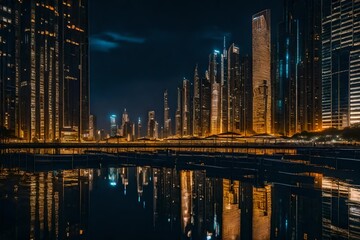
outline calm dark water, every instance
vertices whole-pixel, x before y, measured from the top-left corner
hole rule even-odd
[[[298,174],[274,173],[271,181],[249,176],[234,176],[227,178],[217,176],[216,169],[210,174],[203,170],[180,170],[168,168],[154,168],[137,166],[94,169],[85,169],[32,172],[3,167],[0,171],[0,239],[233,239],[360,239],[360,183],[356,174],[344,172],[312,173],[306,172]]]

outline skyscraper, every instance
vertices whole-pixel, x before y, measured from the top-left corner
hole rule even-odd
[[[210,81],[208,77],[204,77],[206,78],[201,78],[201,91],[200,89],[201,94],[200,98],[201,112],[201,136],[209,136],[211,132],[210,128],[211,118],[211,85]],[[205,75],[208,76],[208,74]]]
[[[87,134],[88,129],[89,107],[89,73],[88,50],[88,1],[75,1],[71,2],[62,0],[59,7],[59,50],[60,56],[59,60],[60,66],[60,71],[59,75],[60,79],[59,85],[60,89],[60,128],[69,128],[78,132],[78,137],[81,138]]]
[[[7,74],[5,85],[0,82],[0,98],[2,103],[0,109],[0,124],[5,125],[16,133],[15,135],[28,141],[51,141],[61,138],[61,129],[69,129],[76,133],[78,139],[88,137],[89,123],[89,87],[88,64],[88,30],[87,1],[82,1],[77,4],[71,4],[67,1],[59,1],[51,0],[46,2],[35,0],[27,1],[3,1],[4,6],[1,13],[2,21],[6,20],[7,24],[1,24],[2,28],[0,35],[3,43],[2,51],[7,52],[6,57],[1,59],[8,61],[7,67],[12,69],[13,78],[7,69],[2,69],[2,75]],[[6,35],[2,31],[8,28]],[[14,33],[12,40],[8,37]],[[6,96],[3,94],[6,87]]]
[[[166,138],[170,136],[171,136],[171,119],[169,115],[169,111],[170,109],[168,105],[168,92],[169,91],[165,90],[164,95],[164,136],[162,137]]]
[[[19,20],[17,25],[20,42],[16,49],[21,57],[17,75],[19,83],[19,127],[18,136],[29,141],[34,140],[49,141],[60,138],[60,120],[59,116],[60,110],[59,99],[61,77],[59,75],[62,71],[59,60],[64,56],[60,53],[59,46],[61,41],[59,37],[61,31],[59,26],[60,20],[64,15],[59,15],[60,10],[63,6],[62,2],[56,1],[48,1],[46,4],[40,1],[32,0],[26,1],[18,2]]]
[[[241,126],[240,123],[240,117],[242,113],[241,110],[240,105],[242,98],[241,91],[240,93],[241,88],[240,69],[240,55],[239,49],[234,43],[229,47],[228,54],[228,131],[233,132],[240,133]]]
[[[175,132],[178,137],[181,137],[182,135],[182,87],[178,87],[177,90],[177,107],[175,115]]]
[[[194,75],[194,84],[193,103],[193,135],[196,136],[201,136],[201,124],[202,126],[201,117],[201,80],[198,74],[198,67],[196,64]]]
[[[147,134],[148,138],[153,139],[151,138],[156,138],[155,134],[157,129],[156,130],[157,126],[157,124],[155,120],[155,111],[149,111],[148,114],[148,119]]]
[[[246,55],[241,58],[240,63],[240,77],[241,81],[240,88],[240,131],[245,133],[252,131],[252,123],[253,119],[252,117],[253,109],[252,111],[253,103],[253,99],[252,76],[252,60],[251,56]]]
[[[220,81],[220,133],[224,133],[228,131],[228,90],[228,59],[227,61],[228,55],[226,47],[226,38],[224,35],[223,50],[223,51],[221,55],[221,60]]]
[[[110,136],[113,137],[117,136],[117,131],[118,127],[117,126],[117,122],[116,120],[117,116],[113,114],[113,115],[110,116]]]
[[[97,137],[97,123],[96,116],[92,114],[89,117],[89,139],[91,140],[95,140],[99,139]]]
[[[12,132],[12,134],[15,134],[16,122],[16,110],[17,98],[16,89],[15,52],[15,5],[14,1],[11,0],[1,1],[0,10],[0,57],[0,127],[4,127]]]
[[[252,65],[253,73],[253,130],[257,133],[272,133],[271,125],[272,119],[271,112],[272,110],[271,105],[271,96],[272,92],[271,85],[271,52],[270,43],[271,39],[270,37],[271,33],[270,10],[268,9],[254,15],[252,18],[252,45],[253,63]]]
[[[360,122],[360,93],[359,89],[360,83],[360,24],[360,1],[323,0],[322,5],[322,10],[323,14],[322,21],[322,123],[324,128],[328,128],[332,127],[339,128],[343,128]]]
[[[294,8],[295,15],[299,21],[300,41],[300,61],[298,67],[298,108],[298,131],[314,131],[322,129],[322,108],[321,104],[322,94],[322,78],[321,59],[322,43],[321,37],[322,33],[321,22],[321,0],[306,0],[302,1],[297,1]]]
[[[283,19],[278,28],[277,52],[276,56],[277,67],[275,84],[275,88],[273,92],[275,101],[274,105],[275,111],[274,120],[275,132],[288,136],[292,136],[297,131],[298,109],[298,65],[300,60],[299,41],[300,36],[299,25],[299,21],[294,18],[293,1],[284,0],[284,8]]]
[[[139,116],[137,124],[137,139],[140,139],[141,137],[141,130],[142,126],[141,119]]]
[[[190,84],[189,80],[185,79],[183,80],[182,93],[182,112],[182,136],[190,136],[191,134],[191,112],[190,105],[191,107],[190,94]]]
[[[219,51],[215,49],[213,53],[209,55],[209,68],[208,70],[211,87],[211,107],[210,116],[211,114],[210,121],[210,133],[213,134],[219,134],[221,129],[220,130],[221,118],[221,87],[220,83],[221,79],[221,55]]]

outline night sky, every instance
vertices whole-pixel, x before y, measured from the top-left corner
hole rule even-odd
[[[282,0],[145,0],[110,0],[104,1],[90,0],[90,33],[91,113],[96,115],[99,129],[109,130],[109,114],[116,114],[120,117],[125,107],[130,115],[130,120],[135,122],[140,116],[145,127],[147,120],[147,112],[155,109],[157,121],[162,125],[163,119],[163,91],[168,88],[171,117],[174,124],[174,115],[176,108],[176,89],[184,77],[192,81],[195,64],[198,63],[202,76],[208,66],[208,56],[215,49],[222,50],[223,42],[223,35],[227,36],[227,48],[233,41],[239,46],[241,55],[251,52],[251,16],[260,11],[267,8],[271,9],[272,19],[272,38],[276,33],[275,29],[282,16]]]

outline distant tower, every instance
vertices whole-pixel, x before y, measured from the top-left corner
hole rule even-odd
[[[125,137],[126,137],[127,133],[128,133],[127,128],[129,127],[129,123],[130,121],[129,116],[125,107],[123,114],[122,115],[121,131],[121,135]]]
[[[240,68],[240,74],[241,82],[240,95],[241,99],[240,104],[240,130],[245,134],[252,131],[252,123],[253,103],[252,105],[253,99],[252,76],[252,59],[250,55],[246,55],[241,58],[240,63],[241,67]]]
[[[89,117],[89,139],[92,140],[96,140],[97,138],[97,129],[96,116],[92,114]]]
[[[148,137],[152,139],[153,138],[155,138],[156,123],[155,118],[155,111],[149,111],[148,114],[148,126],[147,133]]]
[[[214,50],[214,51],[209,57],[209,75],[211,87],[211,108],[210,115],[211,113],[210,128],[211,134],[219,134],[220,132],[221,114],[221,87],[220,83],[221,73],[221,67],[219,61],[221,58],[220,53],[218,50]]]
[[[183,88],[179,87],[177,89],[177,107],[175,115],[175,132],[178,137],[181,137],[182,135],[182,117],[181,112],[182,110],[181,105],[182,105],[181,101],[182,97],[182,89]]]
[[[185,79],[183,80],[182,95],[182,136],[187,136],[191,135],[191,129],[190,102],[190,84],[189,80]]]
[[[228,131],[233,132],[240,133],[240,116],[242,113],[240,107],[241,99],[240,88],[241,90],[240,73],[240,65],[239,52],[239,48],[233,43],[230,47],[228,53],[228,111]]]
[[[253,45],[252,43],[253,61],[253,130],[259,134],[268,133],[268,134],[272,132],[271,125],[272,127],[272,115],[271,117],[272,110],[271,93],[272,95],[271,86],[271,43],[271,29],[270,10],[265,10],[254,15],[252,19],[252,37]]]
[[[226,38],[224,35],[223,50],[223,51],[221,55],[221,65],[220,90],[220,133],[223,133],[228,131],[228,71],[227,67],[228,63],[227,61],[228,55],[226,47]]]
[[[118,116],[114,115],[111,115],[110,118],[110,135],[111,137],[115,137],[117,134],[117,128],[116,117]]]
[[[169,111],[170,109],[168,105],[168,92],[169,91],[165,90],[164,95],[164,130],[163,128],[164,132],[163,137],[166,138],[170,136],[171,136],[171,120],[169,116]]]
[[[193,110],[193,135],[196,136],[201,136],[201,89],[201,80],[198,74],[198,65],[196,65],[194,75],[194,81]]]
[[[137,138],[140,139],[141,137],[141,130],[142,126],[141,119],[139,116],[138,120],[137,131]]]
[[[201,96],[200,100],[201,110],[201,136],[206,136],[210,135],[210,130],[211,104],[211,85],[210,81],[208,77],[208,72],[206,70],[206,75],[207,77],[201,79]]]

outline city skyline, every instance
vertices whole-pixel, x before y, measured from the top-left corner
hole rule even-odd
[[[170,114],[172,119],[173,129],[175,129],[175,114],[177,102],[176,97],[176,88],[184,77],[192,82],[195,64],[198,64],[200,77],[208,67],[208,55],[214,50],[223,51],[223,38],[225,34],[227,41],[227,49],[232,42],[238,46],[241,56],[251,53],[251,18],[253,14],[267,8],[271,9],[273,13],[273,24],[275,28],[282,15],[282,0],[274,1],[264,1],[242,2],[229,0],[220,2],[212,1],[176,1],[171,4],[164,2],[153,4],[141,0],[136,2],[127,2],[113,3],[111,9],[103,4],[97,3],[90,4],[90,19],[98,19],[90,23],[91,75],[91,112],[97,116],[99,127],[108,130],[108,119],[111,114],[121,114],[123,108],[127,108],[130,114],[134,119],[139,117],[145,122],[147,118],[147,112],[153,110],[162,115],[163,109],[163,91],[168,90]],[[121,40],[114,40],[114,36],[106,35],[110,32],[125,35]],[[109,51],[105,51],[107,47],[115,46]],[[216,17],[212,19],[212,13],[216,13]],[[149,13],[147,9],[151,9],[154,14]],[[183,16],[184,11],[188,17]],[[104,42],[98,40],[107,40]],[[161,126],[163,121],[161,117]]]
[[[161,40],[161,51],[149,55],[155,59],[148,61],[145,49],[141,56],[129,55],[129,62],[134,56],[138,61],[128,67],[136,81],[114,81],[102,85],[117,90],[116,98],[125,104],[113,100],[115,95],[109,91],[106,96],[107,103],[101,105],[101,110],[92,106],[101,103],[97,98],[102,91],[99,87],[91,98],[89,92],[91,84],[93,92],[98,80],[95,61],[110,63],[113,58],[111,54],[129,47],[150,48],[147,38],[128,32],[124,34],[111,30],[96,34],[89,30],[89,22],[94,19],[87,1],[77,4],[52,2],[45,4],[37,0],[32,0],[28,3],[5,1],[0,7],[3,15],[1,29],[2,72],[0,82],[0,125],[19,139],[36,142],[97,140],[101,132],[106,133],[110,130],[110,137],[122,136],[130,142],[140,137],[158,138],[177,137],[206,137],[212,135],[234,133],[243,135],[266,134],[289,137],[304,131],[317,131],[334,127],[340,129],[356,125],[360,122],[358,85],[359,71],[359,20],[360,3],[351,1],[303,0],[283,0],[280,8],[272,6],[253,13],[243,23],[250,28],[250,34],[242,34],[251,44],[245,44],[233,37],[239,32],[233,29],[234,20],[222,27],[228,31],[218,29],[205,37],[188,34],[186,38],[191,49],[187,54],[177,51],[169,52],[166,46],[171,42],[180,49],[182,41],[166,38],[166,33]],[[161,72],[167,79],[166,83],[160,83],[162,77],[147,83],[142,82],[135,76],[146,73],[149,80]],[[185,24],[164,13],[175,24],[171,31],[181,33]],[[139,122],[154,121],[146,128],[136,127],[136,121],[130,121],[130,115]],[[209,3],[209,9],[219,9],[229,3]],[[220,24],[221,20],[213,19],[196,26],[201,28],[207,24]],[[124,2],[122,7],[127,8],[146,4],[141,2],[133,4]],[[127,75],[120,67],[110,69],[123,77]],[[181,64],[183,56],[187,58],[186,65],[192,63],[192,67],[186,68]],[[117,117],[120,109],[124,109],[121,123]],[[168,56],[167,65],[162,65],[160,58]],[[183,77],[171,78],[172,74],[180,71]],[[206,52],[195,61],[194,56],[202,52],[206,48]],[[103,67],[104,83],[108,72]],[[226,14],[230,19],[236,19],[236,15]],[[207,46],[206,39],[210,40],[212,47]],[[187,4],[176,3],[179,8]],[[118,64],[128,63],[119,59]],[[88,57],[93,54],[103,57]],[[204,33],[197,29],[196,34]],[[170,70],[177,65],[175,72]],[[250,10],[251,4],[245,4]],[[112,123],[108,124],[109,116]]]

